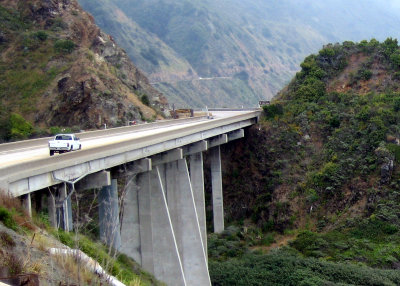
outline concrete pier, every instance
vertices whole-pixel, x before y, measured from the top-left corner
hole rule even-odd
[[[138,205],[140,228],[140,244],[141,264],[144,269],[150,273],[154,273],[153,245],[153,235],[151,202],[151,176],[150,172],[145,172],[147,173],[139,174],[137,184],[138,182]]]
[[[154,276],[163,281],[168,285],[187,285],[182,264],[181,258],[179,254],[175,233],[173,228],[165,194],[158,168],[151,171],[151,178],[150,182],[151,186],[151,221],[153,240]]]
[[[22,205],[25,210],[29,216],[30,217],[32,217],[32,211],[31,194],[29,193],[27,194],[22,196]]]
[[[103,242],[117,250],[121,249],[121,238],[120,233],[119,212],[118,191],[117,180],[112,178],[110,186],[105,186],[100,190],[99,195],[99,218],[100,234],[100,238]]]
[[[60,228],[66,231],[72,231],[73,227],[71,198],[67,199],[67,187],[65,183],[62,183],[50,192],[48,198],[48,210],[50,225],[55,228]]]
[[[209,278],[207,261],[198,218],[195,201],[191,184],[187,163],[185,159],[183,159],[169,164],[175,165],[174,169],[167,167],[176,173],[172,176],[176,178],[175,182],[175,186],[167,186],[168,198],[173,197],[173,199],[168,201],[168,207],[175,215],[171,215],[172,223],[175,234],[179,252],[182,262],[183,270],[185,275],[186,281],[188,285],[212,285]]]
[[[212,188],[212,193],[213,213],[214,233],[221,233],[224,229],[224,216],[223,203],[222,180],[221,160],[220,149],[220,145],[217,146],[210,149],[211,172]]]
[[[48,205],[48,212],[50,225],[54,228],[58,228],[56,216],[56,207],[55,192],[49,191],[47,203]]]
[[[140,264],[142,264],[141,247],[140,229],[139,210],[139,189],[137,183],[137,177],[141,175],[135,175],[135,178],[132,178],[132,182],[126,188],[126,192],[123,199],[123,214],[121,224],[121,247],[120,251],[124,253],[132,258]]]
[[[190,178],[193,194],[194,199],[197,213],[198,221],[200,229],[205,256],[208,261],[207,256],[207,236],[206,223],[205,200],[204,178],[203,159],[203,154],[200,152],[189,156],[190,172]]]

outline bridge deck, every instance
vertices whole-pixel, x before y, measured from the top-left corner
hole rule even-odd
[[[16,196],[31,192],[61,182],[57,179],[69,181],[82,176],[153,155],[236,130],[254,124],[255,120],[259,115],[259,111],[218,111],[213,113],[214,119],[200,118],[195,118],[173,121],[167,121],[151,124],[147,124],[78,134],[82,142],[82,150],[50,157],[47,145],[48,138],[27,141],[0,145],[0,159],[2,163],[0,169],[0,187],[10,191]]]

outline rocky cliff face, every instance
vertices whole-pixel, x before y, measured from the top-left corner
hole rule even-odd
[[[122,49],[117,46],[112,37],[101,31],[96,25],[92,16],[82,10],[76,0],[48,0],[10,1],[0,1],[2,22],[2,28],[0,48],[2,72],[0,90],[3,117],[13,113],[18,113],[36,126],[46,127],[55,126],[76,126],[80,128],[98,128],[104,125],[113,126],[125,125],[129,121],[151,120],[161,116],[167,104],[165,97],[151,86],[148,80],[133,64]]]

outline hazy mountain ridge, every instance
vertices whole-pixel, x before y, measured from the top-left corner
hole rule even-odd
[[[149,33],[141,28],[138,24],[128,17],[125,12],[110,1],[104,1],[100,6],[98,2],[88,1],[81,1],[84,8],[97,16],[96,23],[102,27],[106,32],[115,34],[115,39],[123,46],[136,65],[140,66],[141,70],[148,74],[150,81],[172,81],[180,79],[187,79],[192,77],[194,71],[191,68],[190,64],[180,57],[154,34]]]
[[[173,79],[162,82],[166,77],[153,80],[153,74],[159,74],[161,70],[145,70],[155,86],[164,92],[171,102],[214,106],[229,103],[233,105],[256,105],[258,100],[269,98],[277,93],[299,69],[299,64],[305,56],[320,49],[325,44],[348,40],[359,41],[363,39],[376,38],[381,41],[390,36],[395,37],[400,35],[398,31],[400,11],[395,1],[391,1],[384,5],[374,0],[365,2],[355,1],[333,1],[315,2],[309,0],[296,3],[289,1],[262,1],[258,0],[244,1],[172,1],[168,0],[132,1],[117,1],[109,0],[105,2],[96,2],[100,6],[113,4],[123,11],[127,17],[138,24],[149,37],[155,36],[175,51],[176,55],[190,64]],[[89,0],[80,0],[98,20],[101,27],[105,15],[97,17],[97,11],[89,9],[93,2]],[[215,78],[215,81],[199,82],[197,76],[204,78]],[[111,33],[118,39],[119,31],[114,29]],[[140,53],[140,46],[130,48]],[[225,82],[221,82],[220,77],[228,77]],[[153,53],[155,59],[160,59],[157,53]],[[135,53],[127,51],[133,59]],[[120,21],[116,16],[110,21]],[[168,69],[167,64],[160,69]],[[232,80],[232,88],[228,85]],[[127,49],[128,45],[122,44]],[[180,78],[183,82],[176,81]]]

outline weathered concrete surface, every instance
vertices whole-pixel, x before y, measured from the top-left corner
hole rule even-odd
[[[151,177],[150,181],[151,187],[151,216],[152,238],[153,245],[154,273],[155,277],[163,281],[168,285],[187,285],[177,244],[174,231],[172,225],[164,190],[158,168],[151,172]]]
[[[221,233],[224,229],[224,216],[223,203],[222,180],[221,160],[220,151],[220,146],[217,146],[210,149],[210,154],[212,185],[212,195],[213,209],[213,213],[214,233]]]
[[[119,211],[118,188],[116,179],[113,179],[110,186],[105,186],[100,190],[99,195],[99,216],[100,238],[103,242],[117,250],[121,249],[121,239],[120,232]]]
[[[211,285],[208,269],[206,256],[203,242],[193,193],[186,159],[167,164],[166,168],[169,172],[167,178],[168,207],[170,211],[172,224],[176,239],[186,281],[188,285]],[[176,179],[168,181],[169,176]]]
[[[190,177],[196,209],[198,220],[199,225],[202,238],[203,247],[205,254],[206,260],[208,256],[207,253],[207,235],[206,224],[205,201],[204,176],[203,165],[203,154],[200,152],[189,156],[190,170]]]

